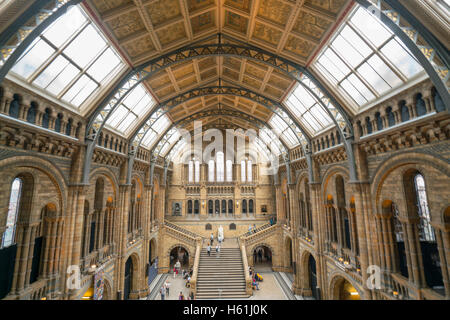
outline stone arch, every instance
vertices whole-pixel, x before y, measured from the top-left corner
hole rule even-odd
[[[131,281],[130,294],[136,293],[139,289],[140,279],[140,271],[139,273],[140,267],[140,258],[138,253],[136,252],[131,252],[125,260],[124,258],[124,270],[125,272],[126,265],[129,259],[131,259],[132,264],[131,275]]]
[[[346,275],[340,272],[335,272],[331,275],[328,288],[329,298],[331,300],[340,300],[340,292],[341,286],[345,282],[351,284],[358,293],[360,298],[363,299],[364,295],[363,291],[359,287],[355,280]]]
[[[284,257],[284,264],[287,269],[291,269],[294,265],[295,257],[295,253],[293,252],[294,248],[294,241],[290,235],[286,235],[283,242],[283,246],[285,254]]]
[[[171,246],[166,253],[166,254],[168,258],[168,267],[170,268],[171,265],[170,256],[173,250],[180,247],[186,251],[188,255],[188,264],[189,266],[192,262],[194,257],[192,254],[192,250],[189,249],[189,246],[188,246],[184,244],[178,243],[176,244]]]
[[[391,175],[395,171],[404,166],[402,173],[409,169],[414,168],[418,169],[423,168],[427,171],[427,167],[440,172],[450,178],[450,166],[443,158],[432,155],[412,151],[410,152],[402,152],[404,153],[394,155],[379,165],[375,171],[371,180],[371,194],[376,206],[376,210],[380,212],[382,211],[381,205],[383,198],[383,186],[385,182]],[[389,199],[395,202],[405,213],[406,211],[396,199]],[[430,211],[433,212],[438,208],[431,208],[434,202],[430,202]],[[427,180],[427,172],[422,172]],[[434,219],[441,220],[441,217],[434,217]],[[428,178],[427,184],[430,183]],[[440,207],[439,210],[443,210]]]
[[[345,181],[349,181],[349,173],[348,169],[340,165],[336,165],[338,166],[333,166],[327,169],[323,176],[322,181],[322,191],[323,199],[326,200],[328,195],[332,195],[334,200],[336,200],[336,196],[334,188],[330,189],[330,184],[334,182],[333,180],[336,176],[337,175],[341,175],[344,180]]]
[[[23,172],[32,174],[35,182],[38,181],[32,170],[36,170],[47,177],[53,184],[57,193],[57,201],[58,213],[61,214],[66,211],[67,201],[67,188],[68,182],[65,176],[57,166],[47,159],[43,159],[38,156],[15,156],[0,160],[0,171],[6,174],[17,175]],[[34,209],[38,208],[41,209],[48,201],[44,199],[39,199],[33,196],[32,204]]]
[[[113,293],[111,285],[111,281],[105,277],[104,278],[104,285],[103,296],[102,300],[114,300]]]
[[[268,248],[271,252],[273,257],[278,255],[275,250],[274,247],[266,242],[261,241],[263,242],[258,242],[254,244],[251,248],[250,253],[253,253],[258,247],[262,247],[263,246]]]
[[[316,255],[311,251],[306,249],[301,253],[299,262],[301,274],[301,284],[303,291],[303,296],[315,296],[316,298],[317,292],[313,292],[317,288],[312,288],[313,284],[311,283],[310,268],[310,262],[311,256],[314,260],[316,265],[316,287],[318,284],[318,280],[317,274],[319,274],[318,269],[318,259]]]
[[[152,237],[149,242],[149,261],[152,262],[158,255],[158,244],[157,239],[156,237]]]

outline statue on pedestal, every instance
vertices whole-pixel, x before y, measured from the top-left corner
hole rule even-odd
[[[223,242],[224,238],[224,231],[222,225],[220,225],[218,229],[218,240],[219,242]]]

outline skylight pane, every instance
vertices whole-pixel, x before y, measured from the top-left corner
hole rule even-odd
[[[379,23],[380,22],[376,19],[364,9],[360,7],[357,11],[352,18],[351,21],[366,37],[369,40],[377,47],[381,46],[392,34],[392,33]]]
[[[74,100],[72,100],[72,104],[73,104],[78,107],[79,106],[87,99],[98,86],[96,83],[91,80],[89,80],[89,81],[85,87],[81,90]]]
[[[347,26],[342,30],[341,34],[352,46],[355,49],[365,58],[367,57],[373,52],[367,44],[362,40],[360,36],[355,33],[349,26]]]
[[[358,65],[363,61],[364,57],[355,49],[340,35],[339,35],[333,43],[332,45],[334,49],[338,52],[341,57],[345,57],[346,62],[350,64],[352,67],[356,67]]]
[[[146,94],[136,106],[132,109],[134,113],[140,115],[151,109],[153,102],[151,98]]]
[[[74,6],[69,9],[67,14],[64,15],[54,23],[50,26],[44,34],[45,37],[52,42],[55,46],[59,47],[70,37],[87,21],[83,14],[78,7]]]
[[[122,132],[125,132],[128,128],[129,130],[130,125],[137,119],[136,115],[129,113],[127,116],[118,127],[117,129]]]
[[[317,120],[321,122],[322,126],[328,126],[332,121],[323,109],[322,107],[317,104],[311,109],[310,113],[311,112]]]
[[[402,82],[400,78],[376,55],[373,55],[368,61],[374,70],[376,70],[379,75],[392,87],[399,86]]]
[[[306,108],[309,108],[316,103],[315,99],[312,97],[310,93],[306,91],[306,90],[302,85],[298,85],[298,86],[295,91],[294,94],[297,98]]]
[[[90,80],[86,75],[83,75],[71,88],[62,98],[64,100],[68,102],[71,102],[74,98],[74,97],[78,95],[81,90],[87,85]]]
[[[30,49],[26,51],[20,60],[16,64],[12,69],[13,72],[21,76],[26,79],[32,75],[55,51],[54,49],[42,40],[38,40]]]
[[[352,85],[350,81],[346,80],[344,80],[341,84],[341,85],[345,90],[355,101],[358,105],[362,105],[366,103],[367,101],[357,89]]]
[[[47,88],[47,90],[53,94],[57,95],[78,75],[80,71],[76,67],[71,64],[69,64],[58,76]]]
[[[112,49],[108,48],[96,62],[91,66],[87,72],[93,77],[96,81],[101,82],[119,65],[121,61],[118,56],[114,53]]]
[[[58,56],[40,75],[33,83],[43,88],[46,88],[64,69],[69,63],[69,61],[63,57],[62,56]]]
[[[149,147],[156,141],[157,137],[157,133],[151,130],[152,131],[148,132],[142,142],[142,144],[148,148]]]
[[[303,115],[303,120],[307,122],[314,130],[315,131],[319,131],[321,128],[320,124],[317,121],[309,112]]]
[[[146,93],[145,89],[141,86],[143,85],[139,85],[129,93],[127,97],[123,100],[123,104],[128,107],[128,108],[133,109],[136,105],[143,97]]]
[[[375,98],[374,94],[368,89],[366,85],[362,83],[355,74],[353,74],[349,76],[348,80],[352,83],[355,88],[357,88],[360,93],[369,101]]]
[[[81,67],[84,68],[94,57],[100,53],[101,49],[105,47],[106,43],[103,39],[98,33],[92,25],[89,25],[64,51],[71,59]]]
[[[335,81],[339,81],[343,79],[345,76],[345,74],[333,63],[330,60],[326,55],[323,55],[318,61],[322,66],[326,70],[330,73],[331,76],[333,76]],[[332,50],[328,50],[327,52],[330,51]]]
[[[364,63],[359,69],[358,67],[358,71],[371,86],[380,94],[384,93],[390,89],[390,87],[377,73],[368,63]]]
[[[127,110],[123,105],[120,105],[114,112],[107,121],[107,124],[113,127],[116,127],[119,123],[125,116],[128,112],[128,108]]]
[[[408,52],[398,43],[396,39],[393,39],[381,49],[381,52],[391,60],[397,68],[399,68],[402,73],[407,77],[412,77],[424,69],[420,66],[414,58],[412,58]]]

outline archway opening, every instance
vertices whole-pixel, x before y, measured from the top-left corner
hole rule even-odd
[[[335,300],[361,300],[360,294],[359,293],[356,289],[350,282],[343,278],[342,278],[336,282],[333,298]]]
[[[130,256],[126,262],[125,267],[124,287],[124,300],[129,300],[131,291],[132,284],[132,280],[133,262],[131,257]]]
[[[187,270],[189,267],[189,255],[188,250],[181,246],[176,246],[178,247],[173,248],[170,253],[170,270],[174,270],[173,269],[177,261],[180,261],[181,266],[181,270]]]
[[[318,290],[317,285],[318,284],[317,279],[317,272],[316,261],[312,254],[309,255],[308,264],[308,272],[309,288],[314,299],[318,300],[320,299]]]
[[[272,250],[266,246],[262,245],[257,247],[253,250],[252,256],[253,254],[253,261],[254,267],[256,272],[270,272],[272,269]]]

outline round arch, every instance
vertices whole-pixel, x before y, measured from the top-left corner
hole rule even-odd
[[[329,283],[329,299],[334,300],[360,300],[364,298],[364,294],[363,293],[355,281],[351,278],[346,275],[339,273],[332,275],[331,279]]]
[[[182,268],[185,267],[189,267],[192,259],[194,258],[191,254],[191,250],[189,250],[188,246],[179,243],[179,244],[174,245],[169,248],[166,253],[169,259],[169,270],[173,269],[174,264],[176,263],[178,259],[181,259],[180,263],[181,263]]]

